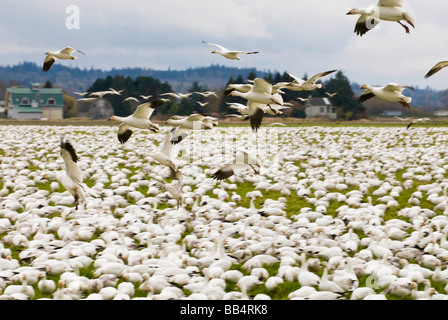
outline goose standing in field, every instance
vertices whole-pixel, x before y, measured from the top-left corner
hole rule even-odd
[[[376,96],[377,97],[384,100],[394,102],[399,102],[402,106],[406,108],[410,108],[410,104],[413,98],[404,96],[402,92],[406,89],[414,90],[414,88],[407,86],[402,86],[398,84],[394,83],[390,83],[384,87],[374,87],[370,85],[365,84],[360,87],[365,90],[361,95],[358,100],[361,103],[366,101]]]
[[[55,176],[56,180],[60,182],[67,191],[71,193],[75,200],[76,210],[79,204],[85,205],[87,201],[86,200],[86,193],[92,196],[98,197],[98,195],[84,184],[81,171],[77,165],[78,157],[73,146],[69,141],[62,138],[61,140],[60,147],[61,149],[60,154],[64,161],[65,165],[65,172],[59,174]],[[42,178],[47,179],[52,178],[49,174],[45,174]]]
[[[357,35],[362,36],[379,24],[381,20],[386,21],[391,21],[399,23],[405,30],[408,35],[411,32],[408,26],[400,21],[404,21],[414,28],[415,28],[415,19],[413,13],[403,7],[404,0],[379,0],[376,6],[372,6],[366,9],[361,9],[355,8],[349,11],[346,15],[360,15],[360,16],[356,23],[354,31]]]
[[[219,54],[228,59],[233,60],[241,60],[239,56],[239,55],[244,54],[256,54],[260,52],[256,51],[248,52],[244,51],[240,51],[230,50],[218,44],[202,41],[205,44],[215,46],[220,50],[213,50],[212,53],[215,54]]]
[[[270,105],[273,104],[283,106],[283,100],[282,96],[278,93],[272,94],[272,85],[265,80],[260,78],[256,78],[251,89],[247,92],[243,92],[236,90],[230,92],[229,95],[232,96],[238,96],[248,100],[247,106],[248,108],[248,114],[252,129],[256,132],[260,126],[264,116],[264,112],[266,105]]]
[[[235,153],[235,158],[230,161],[226,163],[218,170],[212,174],[213,179],[220,180],[224,180],[230,177],[239,171],[245,169],[249,167],[253,170],[255,174],[259,174],[261,166],[260,160],[252,155],[242,150],[237,150]]]
[[[319,73],[311,77],[310,79],[306,80],[300,78],[291,73],[288,73],[289,76],[294,79],[294,80],[287,85],[284,86],[284,88],[289,90],[296,91],[311,91],[313,90],[322,88],[322,84],[317,82],[319,79],[325,76],[333,73],[337,71],[338,70],[329,70],[331,71],[327,71]]]
[[[425,76],[425,78],[429,78],[430,77],[444,68],[446,68],[448,65],[448,61],[439,61],[435,66],[431,68]]]
[[[155,109],[164,103],[164,99],[160,99],[155,101],[142,104],[138,106],[133,114],[127,117],[113,116],[108,119],[110,121],[117,121],[121,122],[118,128],[117,136],[119,141],[123,144],[130,138],[133,133],[133,128],[145,129],[149,129],[154,132],[158,132],[159,129],[158,126],[150,121],[150,117]]]
[[[55,63],[56,59],[67,60],[75,60],[78,58],[71,53],[78,52],[82,54],[86,54],[85,53],[77,49],[68,46],[64,48],[64,49],[56,51],[48,51],[45,53],[46,57],[44,61],[43,68],[42,70],[45,72],[49,71],[53,64]]]

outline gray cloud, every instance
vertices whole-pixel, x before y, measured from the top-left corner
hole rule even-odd
[[[289,71],[299,75],[306,73],[311,74],[333,68],[343,70],[351,80],[361,83],[384,84],[394,81],[409,85],[445,89],[448,72],[438,74],[427,80],[422,77],[438,60],[448,59],[448,51],[443,41],[448,30],[445,21],[445,12],[448,6],[439,0],[407,0],[406,5],[412,8],[417,18],[416,28],[408,36],[397,23],[382,22],[379,29],[370,32],[362,38],[356,36],[353,31],[357,17],[344,14],[354,7],[364,8],[374,4],[377,0],[322,0],[318,3],[311,1],[279,0],[275,2],[263,0],[190,0],[145,1],[141,0],[122,1],[90,0],[35,1],[25,0],[2,2],[2,18],[0,22],[0,60],[2,65],[13,64],[25,60],[41,63],[45,51],[70,45],[87,52],[75,62],[80,67],[96,67],[105,69],[138,66],[160,69],[172,68],[179,69],[216,64],[256,68],[275,71]],[[220,56],[209,54],[212,48],[203,44],[201,40],[219,43],[230,48],[246,50],[260,50],[260,55],[244,56],[242,61],[229,61]],[[80,30],[68,30],[65,26],[67,16],[64,9],[69,5],[77,5],[80,10]]]

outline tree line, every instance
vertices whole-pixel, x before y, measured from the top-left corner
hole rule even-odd
[[[189,97],[180,100],[172,99],[157,109],[153,116],[166,117],[174,115],[188,115],[194,112],[222,116],[234,112],[228,107],[228,103],[247,103],[244,99],[237,97],[225,96],[224,92],[227,85],[235,83],[245,83],[258,77],[256,72],[252,71],[245,78],[241,75],[235,78],[231,75],[224,88],[212,89],[195,82],[184,93],[192,93]],[[103,98],[110,102],[116,115],[126,116],[132,113],[137,105],[136,101],[124,101],[130,97],[140,99],[140,95],[152,95],[151,99],[156,99],[164,97],[164,93],[174,92],[169,82],[163,82],[150,76],[140,76],[133,79],[129,76],[116,75],[98,79],[90,86],[87,92],[105,91],[111,88],[122,91],[121,95],[108,95]],[[285,89],[282,95],[285,102],[292,102],[297,110],[303,109],[297,99],[311,96],[315,98],[324,97],[329,98],[334,106],[339,109],[342,116],[348,120],[361,118],[365,116],[365,107],[358,102],[349,80],[342,72],[338,71],[334,76],[323,82],[322,88],[310,92],[304,91],[298,92]],[[294,80],[286,72],[278,73],[269,73],[261,77],[273,84],[280,82],[290,82]],[[212,96],[204,97],[196,92],[214,91],[218,97]],[[338,94],[330,98],[326,92]],[[294,113],[303,118],[303,113]],[[303,78],[308,79],[306,73]]]

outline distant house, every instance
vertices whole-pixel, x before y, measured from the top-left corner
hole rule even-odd
[[[383,111],[382,115],[385,116],[401,116],[403,115],[403,111],[393,110],[387,110]]]
[[[336,119],[337,117],[336,107],[333,106],[328,98],[313,98],[311,96],[305,104],[305,112],[308,118],[323,118]]]
[[[434,112],[434,115],[437,116],[441,116],[445,117],[448,116],[448,110],[438,110]]]
[[[6,88],[5,107],[6,117],[9,119],[17,119],[21,120],[34,119],[42,119],[55,120],[62,119],[63,117],[64,102],[62,89],[58,88],[40,88],[38,84],[34,84],[29,88]]]
[[[6,110],[4,101],[0,101],[0,118],[6,118]]]

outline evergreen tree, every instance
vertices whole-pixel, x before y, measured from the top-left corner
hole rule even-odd
[[[332,93],[339,93],[330,99],[334,106],[341,108],[344,116],[347,120],[357,119],[365,115],[365,108],[362,104],[358,103],[357,99],[352,88],[348,79],[340,70],[332,78],[325,83],[325,91]]]
[[[137,77],[134,81],[131,77],[124,77],[120,75],[116,75],[113,77],[108,75],[105,79],[99,78],[95,81],[87,91],[89,92],[106,91],[112,88],[116,90],[124,90],[120,95],[107,95],[103,97],[110,102],[114,109],[114,114],[121,116],[129,116],[133,111],[133,109],[128,101],[122,102],[128,97],[134,97],[139,98],[140,94],[149,95],[154,95],[153,99],[157,99],[161,93],[170,92],[172,91],[171,87],[167,82],[162,83],[157,79],[151,77],[141,76]],[[159,112],[162,114],[169,114],[168,110],[175,108],[169,105],[171,104],[166,104],[159,107],[154,113],[154,115]]]

